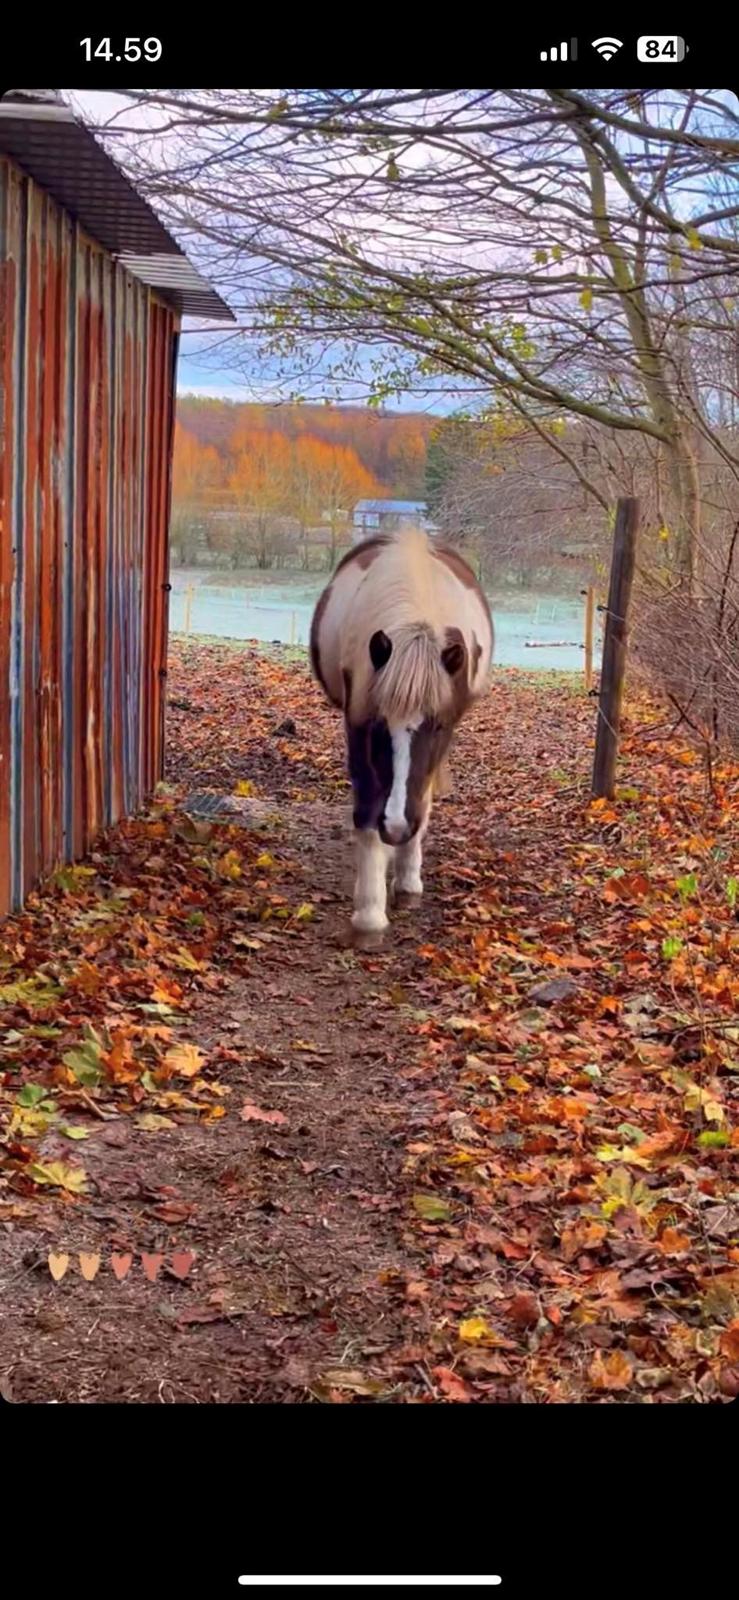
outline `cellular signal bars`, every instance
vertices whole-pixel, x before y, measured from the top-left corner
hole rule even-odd
[[[542,62],[550,61],[557,62],[577,61],[577,39],[570,39],[569,44],[565,41],[540,52],[540,58]]]

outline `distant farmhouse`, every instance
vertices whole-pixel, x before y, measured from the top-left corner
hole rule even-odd
[[[421,527],[430,532],[438,531],[427,516],[425,502],[420,501],[381,499],[362,499],[356,503],[353,514],[353,543],[357,544],[367,537],[379,532],[394,532],[409,526]]]

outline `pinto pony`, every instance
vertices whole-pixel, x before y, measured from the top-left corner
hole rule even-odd
[[[487,685],[493,649],[493,627],[488,603],[469,566],[456,551],[436,543],[417,529],[366,539],[344,557],[318,601],[312,621],[310,643],[312,667],[330,702],[344,713],[353,796],[358,860],[352,927],[358,936],[380,935],[387,926],[387,868],[394,860],[394,892],[397,901],[421,895],[422,840],[428,825],[433,794],[441,791],[444,760],[457,722]]]

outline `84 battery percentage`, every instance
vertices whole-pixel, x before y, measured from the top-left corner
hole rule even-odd
[[[670,63],[683,61],[688,47],[682,37],[676,36],[640,36],[637,42],[637,57],[640,62],[648,62]]]

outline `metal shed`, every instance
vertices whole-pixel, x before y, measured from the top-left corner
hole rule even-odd
[[[0,915],[19,906],[39,876],[85,853],[99,830],[135,809],[162,774],[168,607],[168,532],[177,350],[180,314],[233,321],[230,310],[193,267],[142,197],[67,106],[47,92],[41,101],[20,91],[0,102]]]

